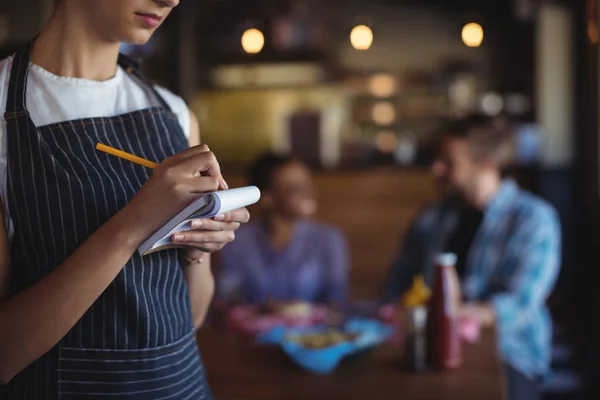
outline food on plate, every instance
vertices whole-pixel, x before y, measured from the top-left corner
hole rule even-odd
[[[311,349],[317,349],[329,347],[345,342],[353,341],[358,336],[355,334],[349,334],[335,329],[331,329],[323,332],[298,334],[288,334],[286,337],[287,340],[298,343],[304,347]]]
[[[266,313],[279,314],[286,317],[290,317],[297,318],[310,316],[313,310],[313,306],[309,303],[301,302],[293,302],[283,303],[270,303],[266,305]]]

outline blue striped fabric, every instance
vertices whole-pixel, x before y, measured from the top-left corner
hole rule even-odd
[[[99,227],[126,205],[149,177],[148,169],[96,151],[94,146],[99,142],[158,162],[187,148],[187,142],[177,118],[150,85],[146,85],[149,95],[156,96],[162,106],[113,117],[103,117],[63,122],[37,128],[28,116],[25,95],[29,62],[29,47],[15,54],[10,82],[6,118],[8,130],[8,203],[16,227],[11,251],[13,292],[19,292],[34,284],[59,265]],[[12,380],[6,391],[15,399],[99,398],[124,399],[210,398],[201,359],[196,345],[187,288],[177,251],[158,252],[145,257],[135,254],[112,283],[57,346]],[[128,60],[121,58],[120,63],[127,64]]]
[[[546,301],[554,286],[559,272],[561,257],[561,233],[558,215],[552,206],[528,193],[520,191],[514,181],[505,181],[497,195],[487,207],[482,225],[474,241],[469,255],[467,276],[463,289],[464,297],[470,300],[489,300],[495,309],[500,350],[507,362],[528,377],[544,376],[549,372],[551,344],[551,320]]]

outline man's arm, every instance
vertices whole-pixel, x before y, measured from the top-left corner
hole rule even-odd
[[[559,220],[554,210],[549,209],[537,213],[524,224],[521,234],[523,244],[517,262],[516,273],[507,292],[494,295],[490,300],[499,328],[504,331],[519,329],[528,318],[531,312],[545,303],[555,284],[559,271],[561,259],[561,233]]]

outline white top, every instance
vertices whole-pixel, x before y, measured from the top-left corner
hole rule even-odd
[[[160,105],[155,96],[149,96],[137,79],[126,73],[122,68],[118,67],[115,76],[108,80],[99,82],[84,79],[58,76],[53,74],[37,65],[31,64],[28,80],[26,97],[28,112],[37,127],[65,121],[87,118],[114,116]],[[7,202],[7,145],[7,128],[4,114],[6,107],[12,60],[12,56],[0,61],[0,197],[2,201],[6,230],[10,242],[14,234],[14,228]],[[186,137],[190,136],[190,121],[188,108],[183,99],[163,88],[156,88],[178,118]]]

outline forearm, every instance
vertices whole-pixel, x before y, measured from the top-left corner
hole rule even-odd
[[[213,298],[215,290],[215,281],[211,269],[210,256],[206,256],[201,264],[195,263],[187,263],[183,265],[185,278],[188,286],[192,315],[195,328],[198,329],[204,321]]]
[[[496,321],[496,311],[493,304],[484,302],[482,303],[470,303],[462,306],[461,311],[460,309],[461,316],[474,317],[480,322],[482,326],[487,327],[493,326]]]
[[[117,215],[92,235],[62,264],[36,284],[8,299],[0,304],[0,382],[6,382],[57,344],[76,323],[115,278],[130,258],[139,244],[126,219]]]

